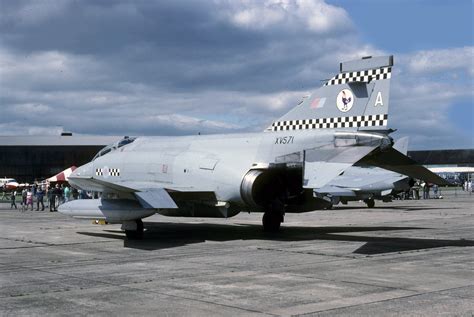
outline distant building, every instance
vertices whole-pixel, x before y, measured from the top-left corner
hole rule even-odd
[[[90,161],[100,149],[107,145],[120,140],[123,136],[75,136],[69,133],[59,136],[0,136],[0,177],[11,177],[21,182],[30,182],[45,179],[56,174],[69,167],[82,165]],[[458,150],[439,150],[417,151],[408,151],[408,156],[427,167],[448,166],[469,166],[474,167],[474,149],[462,149]]]
[[[465,166],[474,167],[474,149],[456,149],[452,150],[430,150],[412,151],[408,151],[408,156],[419,163],[423,165]]]
[[[35,180],[43,180],[56,174],[73,165],[79,166],[90,161],[101,148],[108,144],[114,143],[123,137],[117,136],[106,137],[98,136],[73,136],[68,134],[59,136],[0,136],[0,177],[11,177],[20,182],[27,182],[31,183]]]

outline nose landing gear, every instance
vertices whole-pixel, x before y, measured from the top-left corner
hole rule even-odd
[[[143,239],[144,229],[143,220],[139,219],[135,221],[131,221],[123,222],[122,225],[122,231],[123,229],[128,240],[139,240]]]

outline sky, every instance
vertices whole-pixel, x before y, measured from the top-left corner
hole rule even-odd
[[[370,55],[394,55],[395,65],[392,73],[389,118],[389,127],[397,130],[392,137],[410,136],[410,149],[439,149],[474,148],[474,79],[473,4],[471,0],[442,1],[404,0],[393,1],[361,0],[259,0],[156,1],[56,0],[12,1],[0,0],[0,135],[58,135],[62,130],[84,135],[177,135],[250,132],[262,131],[297,104],[301,97],[308,94],[338,72],[340,61],[356,59]]]

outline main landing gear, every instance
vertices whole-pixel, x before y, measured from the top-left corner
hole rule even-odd
[[[368,208],[374,208],[375,204],[375,202],[373,198],[368,198],[370,199],[365,199],[364,201],[366,204]]]
[[[278,232],[283,221],[283,216],[280,214],[275,213],[267,211],[268,212],[265,212],[262,218],[262,222],[263,226],[265,232]]]
[[[285,212],[284,204],[278,198],[271,203],[269,207],[265,212],[262,219],[263,228],[265,232],[278,232],[280,228],[281,224],[284,220],[284,216]]]
[[[144,229],[143,220],[139,219],[135,221],[129,221],[122,223],[122,230],[124,230],[126,235],[127,239],[132,240],[139,240],[143,239]]]

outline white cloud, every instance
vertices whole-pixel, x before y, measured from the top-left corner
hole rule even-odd
[[[410,136],[414,148],[450,148],[462,146],[474,146],[472,137],[463,133],[470,128],[459,126],[450,120],[450,115],[458,102],[472,103],[474,92],[472,88],[472,80],[466,79],[466,71],[468,76],[473,66],[472,59],[467,52],[472,52],[472,48],[454,48],[448,49],[425,51],[417,51],[395,57],[395,66],[396,72],[392,77],[392,86],[390,116],[390,126],[398,129],[403,136]],[[474,125],[474,118],[471,113],[466,113],[466,116],[471,116]]]
[[[361,43],[351,19],[345,10],[320,0],[242,1],[215,0],[215,6],[210,2],[103,2],[74,2],[74,11],[66,4],[55,7],[55,2],[47,2],[35,16],[21,18],[23,22],[4,28],[0,45],[0,125],[2,134],[13,131],[17,134],[57,132],[57,126],[80,134],[145,135],[165,135],[249,131],[261,131],[296,105],[299,100],[337,72],[339,62],[367,56],[387,55],[384,51],[368,43]],[[439,147],[436,139],[446,140],[448,134],[452,140],[458,136],[456,126],[449,121],[448,115],[458,101],[472,100],[473,50],[472,46],[450,49],[417,51],[395,56],[390,115],[390,126],[414,137],[413,146]],[[4,26],[5,18],[24,15],[22,8],[39,6],[41,2],[29,2],[11,11],[5,10],[1,13],[0,27]],[[69,23],[74,19],[80,20],[83,24]]]
[[[44,126],[34,125],[25,122],[25,124],[21,125],[15,122],[10,123],[0,123],[0,135],[4,136],[23,135],[49,135],[58,136],[64,131],[62,127],[58,125],[56,126]]]
[[[225,7],[225,10],[233,24],[246,28],[253,29],[262,29],[271,28],[276,26],[288,29],[301,27],[310,31],[318,33],[323,33],[330,32],[336,29],[343,29],[351,26],[351,21],[346,11],[342,8],[327,4],[323,1],[317,0],[276,0],[254,1],[245,0],[237,1],[232,0],[230,7]],[[224,3],[228,4],[228,2],[219,1],[220,4]]]
[[[53,89],[60,89],[66,86],[76,85],[76,87],[83,87],[86,82],[90,85],[95,82],[100,81],[104,79],[104,72],[103,65],[92,57],[55,51],[48,51],[32,52],[26,55],[0,48],[0,84],[3,86],[19,86],[23,89],[29,87],[42,87],[49,86]]]
[[[474,47],[470,46],[466,47],[432,50],[423,50],[409,56],[402,57],[407,65],[407,70],[416,74],[425,74],[445,72],[464,70],[471,76],[474,76]]]
[[[259,29],[268,27],[281,22],[285,19],[285,9],[280,5],[271,0],[270,2],[261,2],[261,7],[252,7],[247,4],[247,5],[236,12],[231,16],[232,21],[237,25],[250,28],[255,28]]]
[[[41,104],[35,104],[27,103],[25,104],[21,104],[14,107],[14,111],[18,113],[19,114],[38,114],[45,115],[53,109],[49,106]]]
[[[6,21],[13,20],[20,25],[25,26],[33,26],[53,17],[61,14],[70,5],[71,1],[69,0],[63,0],[59,1],[53,0],[44,0],[38,1],[33,0],[29,1],[24,1],[16,3],[14,8],[7,13],[3,14],[2,20]]]
[[[147,118],[147,121],[151,121],[155,124],[167,124],[173,126],[178,129],[183,129],[183,126],[187,128],[184,130],[199,130],[200,128],[218,130],[231,130],[241,128],[236,125],[218,121],[210,120],[205,120],[183,115],[175,114],[168,115],[160,115],[154,116]]]

